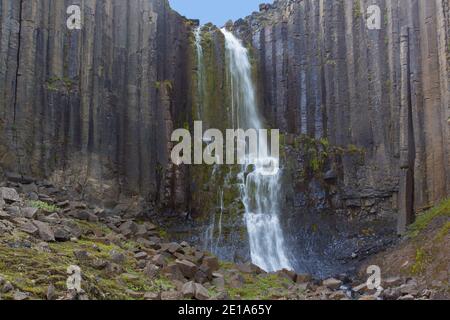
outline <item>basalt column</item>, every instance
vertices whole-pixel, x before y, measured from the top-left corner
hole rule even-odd
[[[402,29],[400,48],[401,76],[401,104],[400,119],[399,123],[400,127],[400,169],[399,194],[398,198],[399,202],[398,233],[403,234],[406,230],[407,226],[411,224],[414,220],[414,172],[415,150],[413,134],[412,109],[411,98],[410,69],[409,34],[409,29],[406,27]]]

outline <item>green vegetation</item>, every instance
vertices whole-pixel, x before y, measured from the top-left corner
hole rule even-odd
[[[332,145],[327,138],[316,139],[306,135],[301,135],[294,138],[293,146],[295,150],[302,154],[305,161],[304,173],[316,176],[323,174],[328,164],[332,166],[338,162],[340,157],[345,156],[356,157],[357,163],[362,165],[364,162],[365,153],[364,149],[360,148],[353,144],[343,147]],[[286,137],[282,135],[282,144],[286,145]],[[281,154],[283,154],[283,147],[282,150]]]
[[[362,12],[361,5],[359,0],[355,0],[357,1],[354,1],[353,13],[354,19],[359,19],[363,17]]]
[[[440,230],[437,235],[436,238],[437,241],[442,242],[446,236],[450,233],[450,222],[447,222]]]
[[[410,226],[408,236],[413,238],[416,237],[424,230],[429,226],[432,221],[439,217],[450,217],[450,199],[446,199],[439,205],[427,211],[423,215],[418,216],[414,224]]]
[[[82,287],[93,299],[123,300],[137,299],[133,293],[152,292],[157,292],[174,288],[173,284],[162,275],[152,280],[137,268],[137,262],[130,252],[128,248],[138,248],[139,244],[132,241],[121,241],[116,244],[103,240],[85,237],[75,242],[53,243],[49,244],[50,252],[43,251],[35,247],[20,246],[20,243],[25,243],[28,236],[23,233],[15,233],[14,235],[3,237],[0,243],[0,275],[14,284],[15,288],[23,292],[31,294],[34,298],[45,299],[48,285],[54,285],[58,294],[66,292],[67,268],[71,265],[79,265],[82,271]],[[108,261],[112,250],[125,255],[125,261],[121,266],[123,273],[115,273],[110,270],[95,267],[93,261]],[[84,234],[91,234],[95,231],[102,232],[105,227],[98,224],[83,222],[81,226]],[[89,259],[85,261],[78,260],[73,253],[78,250],[82,250],[88,253]],[[12,299],[13,292],[3,295],[3,299]],[[10,246],[13,242],[16,246]]]
[[[425,269],[427,257],[426,253],[424,249],[417,249],[415,259],[415,263],[412,265],[411,269],[411,273],[415,275],[421,274]]]
[[[47,90],[55,92],[62,92],[71,93],[77,87],[77,83],[73,80],[69,78],[65,77],[50,77],[46,82],[46,86]]]
[[[235,298],[239,297],[245,300],[257,300],[259,299],[266,300],[270,299],[279,294],[285,293],[287,288],[289,285],[289,280],[278,275],[274,274],[264,274],[256,277],[248,275],[243,276],[245,280],[244,284],[239,288],[229,288],[230,297]]]
[[[39,209],[49,213],[53,213],[57,211],[58,211],[58,207],[52,204],[49,204],[45,202],[41,201],[30,201],[29,204],[31,207]]]

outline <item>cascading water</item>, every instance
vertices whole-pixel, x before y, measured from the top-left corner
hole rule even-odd
[[[265,164],[272,163],[276,160],[268,156],[268,146],[267,141],[259,140],[259,155],[246,155],[246,164],[242,165],[239,177],[241,184],[241,196],[245,209],[245,220],[249,236],[251,258],[253,263],[268,272],[272,272],[284,269],[293,269],[285,252],[284,239],[279,219],[279,214],[281,175],[279,171],[274,175],[264,175]],[[226,29],[221,29],[225,39],[225,43],[228,60],[229,76],[231,91],[233,125],[235,129],[263,129],[262,121],[256,105],[256,94],[251,75],[251,66],[248,51],[236,37]]]

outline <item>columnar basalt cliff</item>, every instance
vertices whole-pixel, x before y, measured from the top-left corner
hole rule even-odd
[[[1,131],[0,161],[5,172],[17,172],[23,175],[46,178],[58,183],[72,185],[83,191],[88,198],[115,200],[121,195],[140,195],[147,200],[157,202],[168,208],[185,208],[187,202],[182,170],[170,166],[170,135],[175,127],[181,127],[189,110],[189,37],[190,31],[188,21],[170,9],[166,0],[108,1],[94,0],[56,1],[52,0],[12,1],[0,2],[0,65],[0,127]],[[66,11],[70,5],[80,5],[82,12],[82,30],[69,30],[65,24],[69,16]]]
[[[261,5],[261,11],[236,23],[236,27],[255,48],[259,66],[262,103],[272,124],[288,133],[316,138],[326,138],[331,145],[345,146],[353,145],[365,152],[365,161],[358,167],[343,159],[343,175],[339,177],[343,187],[340,198],[348,201],[396,196],[406,183],[401,170],[410,169],[414,177],[414,209],[419,210],[435,203],[448,195],[450,188],[450,153],[449,32],[450,24],[449,1],[444,0],[430,1],[413,0],[385,1],[327,1],[304,0],[300,1],[277,1],[272,5]],[[370,30],[366,24],[367,8],[376,3],[381,9],[382,26],[380,30]]]
[[[450,194],[450,0],[281,0],[261,6],[261,11],[227,26],[243,39],[251,54],[260,105],[268,126],[282,130],[282,157],[285,175],[283,221],[296,269],[322,274],[336,271],[335,262],[364,256],[385,247],[414,217],[414,213],[435,204]],[[170,162],[171,134],[175,128],[193,128],[193,120],[203,120],[205,128],[226,129],[230,122],[231,101],[223,34],[215,26],[205,25],[200,32],[202,57],[200,66],[194,33],[196,24],[171,10],[166,0],[36,0],[0,1],[0,173],[45,178],[57,184],[75,187],[89,199],[103,200],[104,206],[113,207],[124,198],[135,196],[155,205],[163,217],[174,211],[176,228],[182,237],[216,242],[215,253],[229,259],[248,259],[248,249],[239,189],[232,173],[236,168],[203,166],[177,167]],[[83,15],[82,30],[68,30],[66,9],[71,4],[80,5]],[[381,30],[370,30],[367,26],[367,7],[373,3],[381,7]],[[195,217],[196,223],[178,223],[187,216]],[[219,215],[221,239],[216,239]],[[203,237],[205,224],[210,228]]]

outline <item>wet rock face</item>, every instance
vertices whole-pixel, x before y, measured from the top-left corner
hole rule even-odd
[[[48,0],[28,1],[6,0],[0,4],[0,130],[0,164],[7,171],[49,178],[56,182],[77,185],[93,198],[116,199],[119,194],[136,194],[174,208],[185,204],[182,173],[169,165],[170,134],[175,126],[182,127],[189,112],[187,73],[189,69],[188,24],[183,18],[170,9],[166,0],[140,0],[136,1],[100,0],[52,1]],[[69,30],[66,25],[68,5],[80,5],[82,12],[82,30]]]
[[[366,14],[370,1],[350,1],[280,0],[269,6],[262,6],[261,11],[235,23],[234,27],[255,49],[255,57],[259,63],[259,91],[265,114],[273,126],[295,135],[307,135],[315,139],[326,138],[330,144],[343,147],[354,146],[364,151],[364,161],[356,166],[350,157],[343,157],[339,179],[340,207],[349,207],[348,201],[391,199],[397,203],[397,195],[405,197],[401,190],[408,182],[402,179],[402,170],[411,168],[414,187],[405,193],[414,193],[414,208],[418,209],[446,197],[450,191],[450,142],[450,129],[448,122],[450,115],[449,70],[449,40],[450,20],[448,0],[430,1],[414,0],[378,1],[381,12],[381,30],[371,30],[367,27]],[[324,168],[324,172],[333,168]]]

